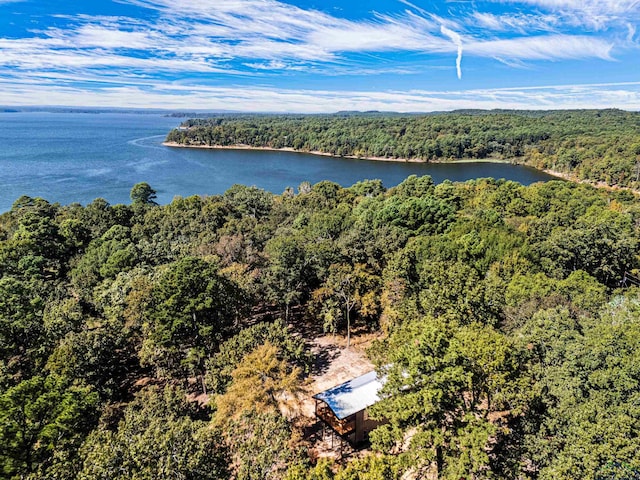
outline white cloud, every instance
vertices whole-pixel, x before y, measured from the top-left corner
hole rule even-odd
[[[521,34],[528,34],[532,32],[551,32],[556,31],[559,26],[559,20],[557,16],[549,14],[545,15],[539,14],[527,14],[517,13],[497,15],[490,13],[476,11],[472,15],[471,20],[475,26],[489,30],[495,33],[499,33],[511,31],[515,31]]]
[[[394,15],[372,14],[366,19],[352,20],[272,0],[119,0],[123,3],[153,10],[153,14],[138,18],[118,16],[67,15],[58,17],[65,26],[31,31],[28,38],[0,38],[0,77],[17,75],[26,80],[48,78],[68,82],[99,81],[101,77],[108,83],[113,78],[131,79],[164,77],[170,80],[191,75],[228,80],[233,76],[292,75],[302,69],[320,75],[412,74],[419,70],[420,61],[447,58],[456,53],[456,70],[459,79],[462,75],[461,64],[463,49],[466,57],[494,58],[510,66],[523,66],[527,62],[594,58],[611,60],[616,48],[629,46],[635,39],[635,18],[640,0],[513,0],[509,2],[550,11],[496,15],[467,8],[460,16],[452,6],[445,19],[403,0],[408,9]],[[607,23],[625,15],[629,17],[615,34],[572,34],[565,25],[578,15],[593,23],[606,14]],[[403,65],[396,52],[412,55],[409,67]],[[0,92],[0,104],[7,92]]]
[[[78,29],[74,37],[74,43],[76,47],[83,48],[123,49],[121,48],[144,50],[162,48],[162,44],[163,36],[154,31],[129,31],[119,29],[117,25],[84,25]]]
[[[367,24],[340,25],[326,26],[315,29],[307,36],[307,41],[311,44],[319,46],[331,52],[370,51],[416,50],[442,47],[442,42],[428,33],[417,31],[409,25],[389,24],[385,25]]]
[[[475,55],[498,58],[505,57],[509,59],[526,60],[545,60],[586,58],[590,57],[610,60],[613,45],[606,41],[596,38],[585,36],[553,35],[546,35],[542,36],[524,37],[502,40],[494,40],[470,42],[465,45],[465,51]]]
[[[600,30],[604,29],[612,24],[640,18],[640,1],[636,0],[493,0],[503,3],[523,4],[553,11],[565,22],[575,25],[581,25]]]
[[[140,69],[150,72],[175,72],[180,71],[212,73],[239,73],[228,69],[219,67],[205,59],[153,58],[140,58],[115,54],[114,52],[96,51],[87,52],[63,49],[25,49],[5,48],[0,59],[0,66],[15,69],[18,65],[20,70],[27,70],[26,75],[31,75],[34,71],[50,69],[56,71],[62,70],[75,71],[82,69],[87,72],[94,72],[101,71],[107,75],[118,75],[121,69]],[[115,70],[104,70],[112,68]]]
[[[157,82],[135,85],[117,85],[91,90],[69,86],[25,83],[15,79],[0,80],[0,103],[8,105],[50,105],[145,108],[156,107],[179,109],[230,109],[244,111],[329,113],[341,110],[388,110],[409,112],[450,110],[468,108],[505,109],[609,108],[614,107],[640,111],[640,82],[611,84],[567,85],[496,89],[479,89],[441,92],[420,90],[404,91],[377,91],[345,90],[339,91],[280,89],[241,87],[205,87],[196,85],[168,84]]]
[[[457,47],[456,67],[458,79],[462,79],[461,63],[463,51],[462,39],[460,35],[443,25],[441,27],[441,32],[452,40]]]
[[[122,0],[126,3],[156,10],[158,14],[154,22],[122,17],[88,16],[64,17],[71,26],[34,32],[34,38],[16,40],[0,39],[3,55],[0,64],[31,71],[40,68],[87,68],[110,67],[124,69],[119,74],[127,74],[126,69],[143,69],[151,76],[157,71],[239,73],[238,68],[264,70],[264,65],[325,65],[325,72],[331,74],[334,68],[345,70],[345,53],[414,52],[425,55],[457,53],[456,68],[459,78],[461,74],[462,35],[455,30],[463,28],[456,21],[431,15],[422,10],[405,12],[396,16],[376,15],[370,19],[358,21],[337,18],[322,12],[303,9],[273,0],[205,0],[197,2],[176,0]],[[464,34],[467,52],[472,55],[488,56],[511,62],[530,60],[597,57],[610,58],[611,44],[599,39],[569,35],[545,37],[498,38],[468,33]],[[508,26],[522,29],[531,28],[532,16],[499,17],[477,13],[474,18],[485,28],[498,32]],[[354,72],[362,70],[361,65],[354,66]],[[240,62],[234,69],[229,62]]]
[[[638,9],[640,5],[639,0],[502,0],[511,3],[523,3],[547,8],[558,9],[588,10],[602,12],[619,13],[633,11]]]

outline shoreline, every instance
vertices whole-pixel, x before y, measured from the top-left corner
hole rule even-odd
[[[573,175],[555,170],[551,169],[541,169],[541,171],[551,176],[575,183],[587,183],[589,182],[579,180],[578,178]],[[594,184],[588,183],[592,185]]]
[[[174,142],[163,142],[161,145],[172,148],[182,148],[226,150],[265,151],[299,153],[319,156],[360,160],[391,162],[402,163],[423,163],[442,164],[471,163],[494,163],[520,165],[535,169],[556,178],[574,183],[584,184],[589,185],[595,188],[600,188],[613,191],[618,190],[627,190],[637,195],[640,195],[640,190],[636,190],[628,187],[613,185],[609,185],[603,182],[593,182],[578,179],[575,175],[570,174],[551,169],[539,169],[525,163],[514,162],[510,160],[494,159],[489,158],[483,159],[434,160],[427,161],[422,159],[415,158],[411,159],[399,158],[375,157],[341,156],[319,151],[310,151],[298,150],[291,147],[276,148],[270,147],[257,147],[246,145],[234,145],[230,146],[216,145],[187,145]]]
[[[445,163],[449,164],[460,163],[486,163],[517,164],[508,160],[494,159],[489,158],[485,159],[469,159],[447,160],[427,160],[416,158],[407,159],[401,158],[353,156],[354,155],[345,156],[335,155],[327,152],[298,150],[291,147],[276,148],[270,147],[257,147],[246,145],[235,145],[231,146],[215,145],[187,145],[174,142],[163,142],[161,145],[172,148],[186,148],[201,149],[224,150],[266,151],[281,152],[297,153],[328,157],[349,159],[403,163],[421,163],[425,164],[430,163],[434,164],[439,163]]]
[[[582,180],[570,173],[566,173],[551,169],[542,169],[543,172],[557,178],[574,183],[589,185],[595,188],[605,189],[611,191],[615,191],[626,190],[636,195],[640,195],[640,190],[634,189],[630,187],[615,185],[610,185],[601,181],[595,182],[587,180]]]

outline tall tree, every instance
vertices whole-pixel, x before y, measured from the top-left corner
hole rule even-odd
[[[157,198],[157,193],[147,182],[141,182],[134,185],[131,190],[130,195],[131,200],[134,205],[158,205],[155,201]]]
[[[152,290],[150,303],[146,306],[147,321],[143,326],[143,342],[141,354],[141,362],[155,367],[157,374],[161,376],[194,374],[201,377],[204,390],[204,382],[203,378],[205,361],[215,352],[219,343],[235,331],[242,309],[243,298],[242,293],[237,287],[219,274],[216,266],[203,260],[195,258],[184,258],[164,269]]]
[[[304,247],[304,240],[301,236],[288,234],[274,237],[268,241],[265,247],[265,252],[268,256],[269,265],[266,271],[265,282],[267,290],[274,301],[285,306],[285,321],[288,321],[291,306],[300,301],[305,290],[305,286],[309,284],[313,276],[312,262]]]
[[[526,404],[526,377],[519,377],[520,367],[516,350],[506,338],[491,327],[479,325],[460,326],[437,319],[427,317],[418,321],[412,320],[393,334],[387,342],[379,346],[376,353],[387,380],[382,392],[383,400],[372,408],[373,414],[389,422],[371,433],[374,446],[385,453],[393,449],[403,450],[409,464],[424,476],[430,475],[440,479],[458,479],[466,475],[472,475],[476,478],[488,478],[491,452],[502,439],[495,417],[504,418],[518,414]]]
[[[347,332],[347,348],[350,347],[352,313],[357,312],[362,318],[375,317],[379,310],[378,294],[379,284],[379,278],[368,271],[367,266],[363,264],[357,264],[353,266],[346,264],[333,264],[329,269],[329,275],[324,284],[314,292],[314,298],[325,318],[325,326],[334,331],[339,318],[344,318]]]

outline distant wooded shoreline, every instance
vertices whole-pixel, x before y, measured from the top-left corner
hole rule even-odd
[[[297,152],[344,158],[394,162],[436,163],[473,162],[495,162],[525,165],[559,178],[613,188],[640,189],[640,113],[609,109],[537,112],[515,111],[461,112],[424,115],[263,115],[222,115],[217,117],[189,119],[167,134],[166,145],[199,148],[247,149]]]
[[[403,163],[442,163],[453,164],[476,163],[494,163],[520,165],[528,166],[556,178],[577,183],[583,183],[591,185],[598,188],[603,188],[611,190],[628,190],[640,196],[640,190],[622,186],[614,185],[609,185],[603,182],[593,182],[582,180],[571,174],[550,169],[540,169],[525,163],[511,160],[495,159],[488,158],[480,159],[431,160],[396,158],[374,157],[341,156],[319,151],[310,151],[298,150],[286,147],[281,148],[263,147],[257,147],[246,145],[232,145],[228,146],[220,145],[200,145],[182,144],[175,142],[163,142],[162,145],[173,148],[180,148],[222,150],[264,151],[297,153],[328,157],[375,161]]]
[[[225,150],[267,151],[297,153],[337,158],[403,163],[489,163],[512,164],[522,164],[508,160],[487,158],[479,159],[464,159],[444,160],[442,159],[428,160],[417,158],[400,158],[346,155],[338,155],[326,152],[316,151],[299,150],[289,147],[276,148],[245,145],[241,144],[233,145],[203,145],[183,144],[176,142],[162,142],[164,146],[175,148],[191,148],[202,149]]]

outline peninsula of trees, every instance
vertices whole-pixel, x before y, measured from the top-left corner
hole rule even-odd
[[[535,168],[557,172],[574,179],[636,189],[640,188],[640,113],[610,110],[542,111],[464,111],[423,115],[384,114],[380,113],[320,115],[223,115],[206,119],[190,119],[168,134],[166,142],[185,146],[248,147],[282,149],[360,158],[441,161],[465,159],[496,159],[529,165]]]
[[[640,477],[640,289],[625,281],[639,266],[640,204],[634,194],[556,180],[525,187],[510,181],[479,180],[434,185],[429,177],[410,177],[390,190],[374,179],[345,188],[327,181],[274,195],[253,187],[235,185],[221,196],[176,198],[169,205],[155,205],[153,189],[145,183],[133,187],[130,205],[110,205],[100,198],[85,206],[52,204],[40,198],[21,197],[0,219],[0,477],[11,479],[100,479],[375,480],[420,478],[455,479],[631,479]],[[369,451],[335,463],[309,458],[310,439],[303,435],[305,421],[282,405],[297,397],[315,359],[303,333],[314,330],[376,337],[367,354],[388,380],[371,415],[388,421],[372,433]],[[264,118],[255,124],[353,125],[427,122],[428,118],[348,118]],[[499,113],[496,118],[544,123],[550,118]],[[603,112],[603,123],[637,118],[620,112]],[[603,132],[596,112],[577,115]],[[467,116],[439,116],[437,122],[459,122]],[[250,125],[247,118],[228,121],[229,125]]]

